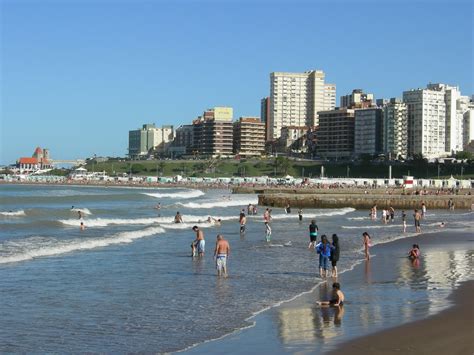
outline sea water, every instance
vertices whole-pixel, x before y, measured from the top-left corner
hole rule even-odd
[[[370,231],[374,245],[413,235],[414,229],[408,217],[408,233],[403,235],[399,210],[394,222],[384,226],[379,220],[371,221],[367,211],[357,211],[350,207],[337,209],[304,209],[302,223],[298,219],[296,205],[289,215],[281,208],[272,208],[272,238],[270,243],[265,242],[264,207],[258,206],[257,215],[248,216],[246,234],[239,234],[239,210],[257,202],[257,195],[231,195],[230,191],[181,188],[147,188],[1,185],[0,190],[0,258],[0,352],[163,352],[179,350],[252,325],[251,317],[259,312],[310,290],[319,282],[317,256],[314,250],[308,250],[308,224],[315,218],[320,234],[338,234],[341,246],[340,271],[349,270],[363,258],[361,232]],[[465,212],[429,211],[421,226],[425,232],[438,230],[440,222],[446,222],[446,228],[463,229],[470,225],[470,214]],[[212,255],[218,232],[230,242],[229,279],[217,279]],[[192,258],[190,245],[196,234],[190,229],[197,224],[204,232],[207,241],[204,258]],[[219,227],[205,222],[209,216],[223,221]],[[172,223],[177,211],[182,213],[184,224]],[[81,220],[87,228],[83,231],[79,229]],[[161,209],[154,208],[160,202]]]

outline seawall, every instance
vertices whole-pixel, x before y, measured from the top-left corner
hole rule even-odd
[[[277,207],[284,207],[288,204],[294,208],[335,208],[352,207],[358,209],[370,209],[375,203],[380,208],[392,206],[396,209],[402,209],[411,210],[416,208],[420,208],[422,203],[425,203],[427,209],[448,209],[448,200],[452,199],[455,205],[455,209],[470,210],[474,202],[474,195],[399,195],[377,194],[354,194],[348,192],[344,194],[340,193],[330,194],[317,194],[271,193],[260,194],[258,197],[259,205]]]

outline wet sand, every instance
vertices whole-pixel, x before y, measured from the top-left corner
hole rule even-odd
[[[426,354],[474,354],[474,309],[472,305],[474,294],[474,281],[466,281],[448,298],[454,305],[441,313],[428,318],[374,334],[346,343],[336,349],[332,354],[343,354],[347,353],[354,354],[405,354],[409,353]]]
[[[320,283],[313,291],[261,313],[248,321],[250,326],[255,321],[255,326],[231,334],[219,340],[203,343],[191,349],[185,353],[203,354],[212,353],[241,354],[253,353],[292,354],[350,353],[388,354],[412,352],[438,354],[444,353],[461,354],[473,352],[473,327],[472,306],[465,310],[472,297],[473,282],[464,283],[460,289],[460,281],[472,280],[474,244],[472,229],[470,233],[445,231],[397,240],[373,247],[371,251],[374,255],[369,262],[363,261],[361,253],[361,263],[351,270],[340,275],[339,281],[346,296],[345,306],[340,309],[316,306],[315,301],[330,297],[332,279]],[[423,255],[419,263],[412,263],[405,255],[413,243],[419,243]],[[321,281],[315,277],[316,283]]]

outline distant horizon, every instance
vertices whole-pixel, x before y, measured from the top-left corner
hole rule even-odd
[[[473,97],[472,3],[466,1],[426,3],[422,2],[352,3],[348,1],[310,3],[302,1],[269,3],[264,1],[254,3],[233,1],[223,4],[214,1],[148,2],[110,2],[65,4],[53,1],[43,4],[20,1],[2,0],[2,39],[1,128],[0,165],[13,164],[19,157],[30,157],[36,147],[48,148],[53,159],[75,159],[96,156],[124,157],[127,153],[128,132],[148,123],[177,126],[188,124],[207,109],[216,106],[231,106],[234,110],[234,120],[242,116],[260,116],[260,100],[270,94],[270,72],[302,72],[312,70],[324,70],[327,82],[336,84],[337,106],[340,98],[358,87],[378,98],[402,97],[403,91],[425,87],[430,82],[459,86],[462,95]]]

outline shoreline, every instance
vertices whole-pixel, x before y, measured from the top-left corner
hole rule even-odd
[[[472,291],[474,280],[470,280],[459,283],[450,290],[446,296],[443,308],[430,315],[425,319],[418,319],[414,318],[404,322],[392,324],[383,322],[371,330],[370,321],[361,333],[347,336],[342,342],[335,337],[335,342],[327,344],[322,350],[314,341],[307,343],[305,341],[294,344],[286,345],[282,342],[281,335],[274,335],[270,338],[266,337],[269,333],[275,333],[277,327],[281,327],[276,320],[278,315],[292,312],[302,307],[314,307],[313,299],[327,291],[327,284],[324,280],[320,280],[309,290],[301,293],[287,300],[281,301],[252,315],[245,320],[253,323],[217,338],[205,340],[205,341],[174,352],[183,353],[200,354],[222,352],[230,354],[244,354],[250,351],[267,351],[277,354],[300,353],[334,353],[348,352],[357,354],[368,353],[365,345],[360,346],[358,342],[365,344],[373,338],[383,335],[389,339],[393,338],[392,330],[402,329],[403,334],[416,331],[419,322],[431,322],[431,319],[451,312],[458,304],[460,288],[467,283]],[[429,233],[399,238],[388,242],[376,244],[374,248],[375,255],[371,260],[371,264],[377,263],[379,267],[384,265],[385,259],[384,254],[392,249],[401,249],[405,252],[405,246],[415,241],[419,243],[426,243],[425,248],[439,248],[440,241],[448,235],[451,231],[442,231],[433,233]],[[365,277],[375,279],[379,276],[369,270],[369,277],[367,273],[367,263],[362,259],[358,263],[341,273],[339,278],[344,285],[354,285],[361,281],[359,273],[365,269]],[[454,232],[455,239],[454,243],[459,246],[472,241],[468,232]],[[357,305],[354,300],[349,299],[346,306],[357,312]],[[466,312],[457,312],[455,317],[463,316],[463,322],[467,322]],[[450,340],[455,336],[456,330],[451,329],[446,335]],[[464,306],[469,303],[470,297],[464,297]],[[385,353],[377,348],[372,354]],[[304,329],[294,331],[299,334],[304,334]],[[383,268],[379,268],[377,272],[384,275]],[[387,352],[391,354],[401,350],[395,349]],[[350,291],[346,288],[346,298]],[[472,326],[472,311],[470,321]],[[469,245],[471,252],[473,245]],[[421,348],[417,350],[424,353]],[[379,341],[383,345],[385,341]],[[384,253],[380,253],[382,249]],[[336,317],[334,321],[336,325]]]
[[[474,350],[474,342],[472,338],[472,328],[474,324],[474,310],[472,306],[472,298],[474,294],[474,280],[470,280],[461,283],[450,295],[446,301],[453,303],[450,307],[425,319],[418,320],[353,340],[343,344],[329,354],[349,353],[358,355],[369,354],[416,353],[439,354],[472,354]]]

